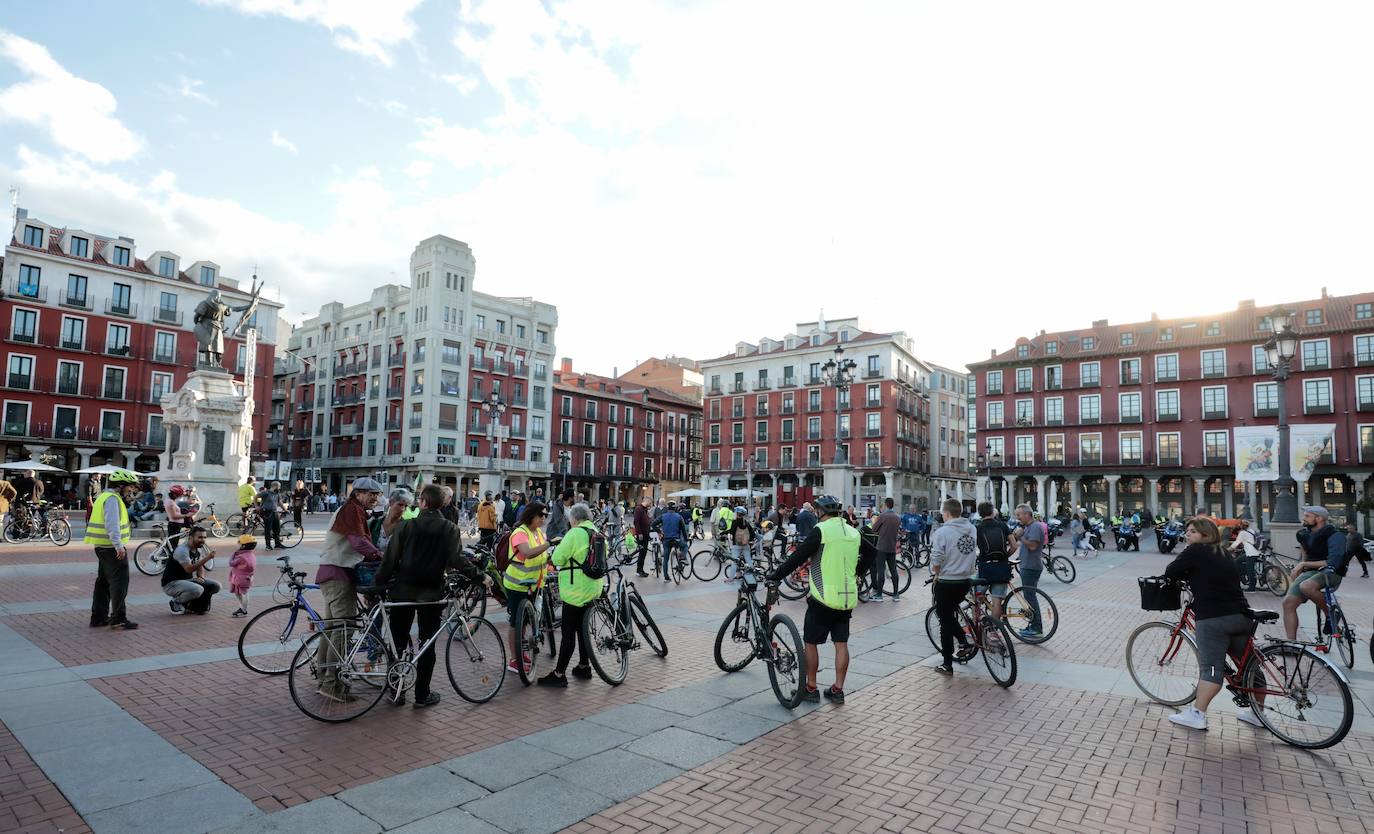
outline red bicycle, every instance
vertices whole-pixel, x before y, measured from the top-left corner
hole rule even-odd
[[[1266,637],[1261,648],[1251,635],[1240,658],[1228,657],[1224,683],[1238,707],[1249,707],[1268,730],[1286,743],[1305,749],[1323,749],[1339,743],[1351,729],[1354,714],[1352,693],[1342,671],[1313,650],[1316,644]],[[1182,610],[1177,622],[1148,622],[1135,629],[1126,645],[1126,661],[1133,681],[1148,698],[1171,707],[1188,704],[1196,697],[1199,669],[1191,593],[1186,584],[1162,577],[1141,578],[1142,607],[1150,611]],[[1278,621],[1278,612],[1247,610],[1247,616],[1257,625]]]

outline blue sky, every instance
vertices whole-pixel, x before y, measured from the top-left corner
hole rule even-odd
[[[1274,2],[1115,4],[1076,0],[1032,4],[869,0],[849,4],[559,0],[129,0],[119,3],[54,1],[0,20],[0,175],[34,215],[217,261],[244,278],[256,263],[296,321],[328,300],[357,301],[375,284],[403,276],[413,244],[437,232],[467,241],[477,254],[479,290],[541,297],[560,305],[559,350],[590,371],[608,372],[654,354],[721,355],[741,339],[783,336],[798,321],[858,315],[870,329],[909,331],[921,356],[956,367],[1039,330],[1227,310],[1241,297],[1265,303],[1369,288],[1373,117],[1367,107],[1374,6],[1342,1],[1302,9]]]

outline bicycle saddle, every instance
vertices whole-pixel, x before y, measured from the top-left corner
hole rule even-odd
[[[1265,623],[1274,622],[1278,620],[1280,616],[1278,612],[1266,610],[1261,610],[1247,609],[1245,615],[1250,619],[1258,623]]]

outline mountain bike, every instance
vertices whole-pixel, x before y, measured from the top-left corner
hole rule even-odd
[[[292,701],[307,715],[322,722],[341,723],[360,717],[387,696],[399,703],[416,682],[418,657],[446,636],[445,664],[450,683],[461,698],[475,704],[485,703],[498,693],[504,681],[506,669],[505,643],[495,626],[483,618],[470,617],[448,602],[463,591],[464,583],[455,573],[447,577],[445,598],[435,602],[387,602],[385,587],[363,587],[358,591],[381,599],[363,618],[326,621],[328,626],[309,635],[291,661],[288,680]],[[393,640],[388,613],[392,607],[446,606],[439,630],[421,645],[415,647],[413,639],[399,651]],[[325,693],[326,679],[338,679],[331,692]]]
[[[57,546],[64,546],[71,541],[71,525],[64,516],[48,516],[48,502],[43,502],[36,504],[28,504],[23,515],[13,513],[3,527],[3,538],[8,544],[34,540],[47,537]]]
[[[957,626],[961,631],[956,632],[956,644],[961,650],[956,656],[956,662],[967,663],[980,653],[991,676],[998,685],[1007,689],[1015,683],[1018,668],[1013,639],[1005,622],[994,618],[987,609],[987,587],[993,583],[973,578],[968,596],[960,605],[955,614]],[[940,622],[934,606],[927,610],[926,623],[927,636],[936,647],[940,646]],[[925,584],[929,585],[935,580],[931,577]]]
[[[634,634],[636,628],[651,649],[660,657],[666,657],[668,649],[665,639],[649,612],[643,598],[632,583],[625,580],[621,568],[613,565],[609,568],[601,595],[591,603],[585,614],[581,628],[582,637],[588,648],[590,662],[599,677],[609,685],[616,686],[625,680],[628,672],[629,652],[641,647]]]
[[[896,596],[904,593],[909,589],[912,579],[912,569],[899,559],[896,563],[899,580],[897,585]],[[866,603],[870,601],[867,597],[872,588],[870,574],[866,573],[858,576],[859,602]],[[884,593],[890,593],[887,589],[890,583],[890,578],[885,576],[883,584],[885,589],[879,589]]]
[[[758,581],[756,572],[741,559],[733,561],[742,578],[737,604],[722,622],[715,640],[714,655],[716,666],[728,674],[743,669],[756,657],[768,665],[770,683],[777,699],[787,709],[793,709],[800,704],[805,692],[804,665],[804,649],[799,631],[790,617],[781,613],[769,615],[779,598],[777,582],[766,583],[767,591],[764,603],[760,604],[757,598]]]
[[[1268,730],[1286,743],[1304,749],[1323,749],[1339,743],[1350,731],[1354,716],[1353,696],[1344,675],[1334,664],[1314,650],[1314,644],[1265,636],[1263,648],[1257,645],[1252,633],[1240,658],[1228,656],[1223,679],[1237,706],[1250,708]],[[1183,706],[1196,698],[1199,668],[1192,595],[1186,584],[1162,577],[1140,578],[1143,601],[1151,586],[1157,594],[1172,593],[1172,601],[1152,603],[1148,610],[1182,610],[1176,622],[1159,621],[1143,623],[1133,631],[1126,644],[1126,662],[1133,681],[1148,698],[1164,705]],[[1247,609],[1246,614],[1257,625],[1278,621],[1278,612]]]
[[[1044,560],[1045,566],[1056,579],[1066,584],[1072,583],[1076,578],[1076,567],[1071,559],[1065,556],[1055,555],[1052,551],[1052,544],[1047,546]]]

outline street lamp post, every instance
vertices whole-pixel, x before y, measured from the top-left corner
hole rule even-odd
[[[823,383],[836,389],[836,430],[835,453],[833,463],[837,465],[848,464],[848,460],[841,450],[839,431],[839,418],[841,414],[840,401],[840,391],[847,391],[853,380],[853,371],[857,364],[851,359],[845,358],[843,345],[837,345],[834,351],[834,357],[826,362],[821,369]]]
[[[1271,522],[1294,524],[1298,522],[1296,483],[1291,474],[1290,447],[1290,432],[1287,417],[1287,381],[1290,374],[1291,362],[1297,351],[1298,336],[1292,328],[1294,313],[1283,308],[1277,308],[1270,316],[1273,334],[1264,347],[1267,361],[1273,370],[1273,377],[1277,383],[1279,478],[1274,482],[1275,490],[1274,504],[1271,510]]]
[[[571,457],[571,453],[566,450],[561,450],[558,455],[560,466],[560,470],[562,474],[562,491],[566,492],[567,488],[567,479]]]
[[[489,465],[489,471],[495,473],[500,471],[497,467],[497,445],[499,441],[499,427],[500,419],[507,409],[507,405],[497,393],[493,392],[488,399],[482,402],[482,411],[486,414],[488,419],[487,432],[490,456]]]

